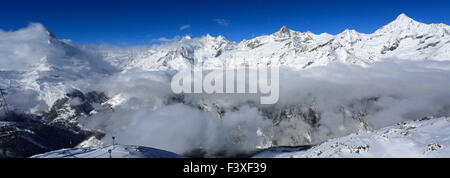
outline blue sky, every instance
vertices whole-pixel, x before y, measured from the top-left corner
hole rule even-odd
[[[207,0],[187,0],[183,1],[167,0],[154,1],[136,0],[46,0],[2,0],[0,7],[0,29],[9,31],[24,27],[30,22],[37,22],[41,23],[50,29],[60,38],[71,39],[80,44],[93,44],[108,43],[121,46],[147,45],[180,36],[189,35],[196,37],[209,33],[214,36],[221,35],[233,41],[239,41],[274,32],[284,25],[296,31],[309,31],[319,34],[325,32],[336,34],[348,28],[366,33],[370,33],[393,20],[401,13],[405,13],[412,18],[425,23],[443,23],[450,24],[450,1],[446,0],[400,0],[396,1],[376,0],[328,0],[296,0]]]

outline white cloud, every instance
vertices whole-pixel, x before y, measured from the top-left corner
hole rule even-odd
[[[282,145],[292,145],[313,144],[335,137],[346,135],[360,129],[360,121],[367,123],[373,128],[379,128],[407,120],[428,116],[440,116],[449,114],[450,101],[446,99],[450,96],[449,70],[430,69],[423,64],[433,64],[441,66],[449,66],[448,62],[386,62],[377,63],[368,68],[350,65],[336,64],[304,70],[300,70],[284,67],[280,73],[280,101],[274,106],[258,106],[259,95],[228,95],[186,94],[179,100],[168,99],[174,96],[169,87],[171,74],[164,72],[129,72],[108,78],[98,83],[97,91],[106,91],[111,97],[120,94],[125,98],[125,102],[117,106],[114,113],[101,113],[88,121],[91,128],[105,130],[108,134],[115,135],[123,143],[151,146],[181,153],[191,151],[196,148],[203,148],[210,154],[226,151],[230,154],[253,150],[257,146],[263,146],[272,141]],[[308,119],[314,115],[319,117],[316,126],[311,126]],[[272,121],[288,116],[292,119],[284,119],[272,126]],[[216,109],[221,109],[225,111],[221,119]],[[263,136],[254,135],[258,130],[263,130]],[[311,108],[316,113],[310,113]]]
[[[268,140],[284,145],[294,145],[309,144],[308,139],[315,143],[353,132],[361,127],[360,120],[364,121],[374,128],[378,128],[406,120],[415,119],[425,116],[450,116],[450,77],[450,62],[442,61],[401,61],[393,59],[378,62],[366,68],[357,66],[335,63],[325,66],[301,70],[285,68],[280,73],[280,99],[278,104],[271,106],[258,106],[260,95],[224,95],[187,94],[179,98],[172,93],[170,87],[171,72],[130,70],[110,75],[88,75],[97,78],[70,83],[65,86],[74,86],[84,91],[104,91],[109,96],[123,96],[123,102],[115,107],[113,112],[101,112],[83,121],[89,127],[103,130],[109,135],[116,135],[120,143],[151,146],[181,153],[197,148],[203,148],[210,153],[217,153],[225,150],[231,152],[251,151],[256,147]],[[52,101],[63,89],[50,84],[63,81],[62,76],[74,81],[79,74],[85,74],[87,69],[101,69],[106,66],[101,58],[68,44],[58,48],[60,43],[52,43],[44,27],[39,24],[32,24],[27,28],[12,32],[0,31],[0,84],[10,85],[9,80],[22,73],[4,71],[11,70],[20,71],[34,68],[40,64],[61,70],[40,69],[36,72],[25,73],[27,78],[17,78],[18,83],[32,83],[28,86],[38,86],[36,90],[22,89],[10,92],[6,99],[10,105],[23,110],[32,110],[47,111],[46,104],[42,100],[50,97]],[[174,49],[190,43],[199,43],[198,38],[173,44],[167,43],[152,47],[153,52],[159,49]],[[162,37],[151,41],[170,42],[181,40],[180,35],[172,38]],[[320,118],[314,128],[307,123],[307,118],[316,117]],[[33,77],[27,74],[39,74],[40,79],[35,82]],[[289,115],[292,119],[276,120]],[[55,73],[62,77],[56,79],[52,78]],[[264,131],[262,136],[255,134],[260,130]],[[310,108],[317,112],[311,114]],[[278,121],[275,126],[271,121]],[[113,51],[119,51],[114,48],[109,49]],[[224,21],[216,20],[219,24]]]
[[[228,26],[230,22],[228,20],[224,19],[217,18],[217,19],[212,20],[214,21],[220,25],[224,26]]]
[[[192,26],[188,25],[184,25],[180,26],[179,30],[182,31],[183,31],[190,28]]]
[[[178,36],[176,36],[172,38],[162,37],[150,40],[153,42],[170,42],[177,41],[181,39],[181,37],[177,35]]]
[[[16,31],[6,31],[0,30],[0,70],[23,70],[28,68],[29,66],[39,62],[42,59],[48,55],[52,49],[49,43],[50,37],[47,32],[45,28],[42,24],[36,23],[31,23],[28,27],[20,29]]]

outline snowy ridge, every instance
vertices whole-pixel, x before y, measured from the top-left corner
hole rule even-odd
[[[125,145],[109,145],[111,146],[96,147],[82,148],[64,149],[50,152],[33,156],[30,158],[111,158],[170,158],[182,158],[182,156],[176,154],[171,152],[166,151],[153,148],[137,146]],[[110,155],[109,150],[112,150]]]
[[[279,152],[263,152],[253,157],[258,158],[265,157],[288,158],[292,157],[297,158],[309,157],[307,158],[324,157],[450,157],[450,118],[425,118],[427,117],[418,120],[403,122],[396,125],[369,132],[364,132],[352,134],[344,137],[332,139],[310,149],[305,151],[283,153]]]

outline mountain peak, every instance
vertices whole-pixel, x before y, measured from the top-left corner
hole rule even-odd
[[[378,30],[376,31],[379,33],[389,32],[401,30],[413,30],[411,29],[416,28],[423,23],[418,22],[411,18],[406,15],[406,14],[403,13],[399,15],[395,20],[384,26]]]
[[[191,40],[193,38],[189,35],[184,36],[182,39],[189,40]]]
[[[53,38],[57,38],[55,34],[53,33],[54,32],[49,29],[50,28],[45,28],[45,30],[49,36]]]
[[[356,30],[352,29],[346,29],[340,34],[354,34],[358,33]]]
[[[353,29],[347,29],[345,30],[341,33],[337,35],[338,37],[351,36],[356,36],[360,35],[360,33]]]
[[[277,32],[282,34],[286,34],[290,32],[291,30],[285,26],[282,26]]]
[[[414,20],[406,15],[407,14],[402,13],[392,22],[398,22],[403,23],[407,22],[405,23],[413,22]]]
[[[404,13],[401,13],[397,18],[396,20],[403,20],[404,19],[409,20],[413,20]]]
[[[291,35],[291,30],[285,26],[282,26],[277,32],[273,34],[274,36],[279,37],[285,38],[286,37],[290,37]]]

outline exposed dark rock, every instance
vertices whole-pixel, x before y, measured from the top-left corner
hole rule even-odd
[[[78,123],[77,119],[83,116],[89,116],[91,112],[95,109],[93,105],[96,104],[101,104],[107,101],[108,97],[104,93],[94,92],[89,92],[85,94],[78,90],[75,89],[65,95],[66,97],[57,100],[51,108],[49,112],[43,114],[43,120],[47,123],[51,125],[56,125],[73,129],[76,129]]]
[[[318,46],[313,48],[314,49],[309,50],[309,52],[311,52],[315,51],[320,48],[324,47],[330,44],[335,40],[333,39],[332,39],[327,42],[323,44],[319,45]]]
[[[178,94],[176,95],[170,96],[164,103],[167,105],[179,103],[184,103],[184,98],[186,97],[182,94]]]
[[[100,139],[104,136],[104,133],[84,129],[80,127],[78,119],[82,117],[89,116],[93,110],[95,110],[94,104],[101,104],[109,99],[104,93],[94,92],[89,92],[85,94],[83,92],[74,89],[63,98],[57,100],[51,108],[49,112],[42,114],[42,116],[17,112],[10,112],[5,116],[1,116],[0,120],[7,120],[9,125],[2,125],[0,129],[0,149],[4,152],[0,155],[11,157],[28,157],[37,154],[59,149],[67,148],[71,148],[77,145],[83,141],[93,136]]]
[[[102,138],[105,134],[98,132],[83,130],[73,130],[66,128],[46,124],[41,120],[39,116],[16,113],[12,113],[8,116],[9,124],[4,126],[0,126],[0,135],[3,135],[0,139],[0,147],[2,150],[2,156],[11,157],[28,157],[37,154],[65,148],[71,148],[77,145],[89,137],[95,136],[98,138]]]
[[[258,48],[259,47],[265,44],[263,42],[262,44],[259,40],[255,40],[250,42],[246,45],[246,46],[252,49]]]
[[[440,43],[440,41],[438,41],[436,42],[427,44],[426,46],[416,49],[419,50],[425,49],[430,47],[434,47]]]
[[[222,50],[218,50],[215,56],[213,57],[218,57],[222,54]]]
[[[301,68],[305,69],[314,63],[315,62],[311,61],[309,62],[304,66]]]
[[[393,51],[396,50],[399,46],[400,41],[398,41],[394,42],[392,45],[388,46],[384,46],[381,52],[381,54],[386,54],[388,50],[389,51]]]

